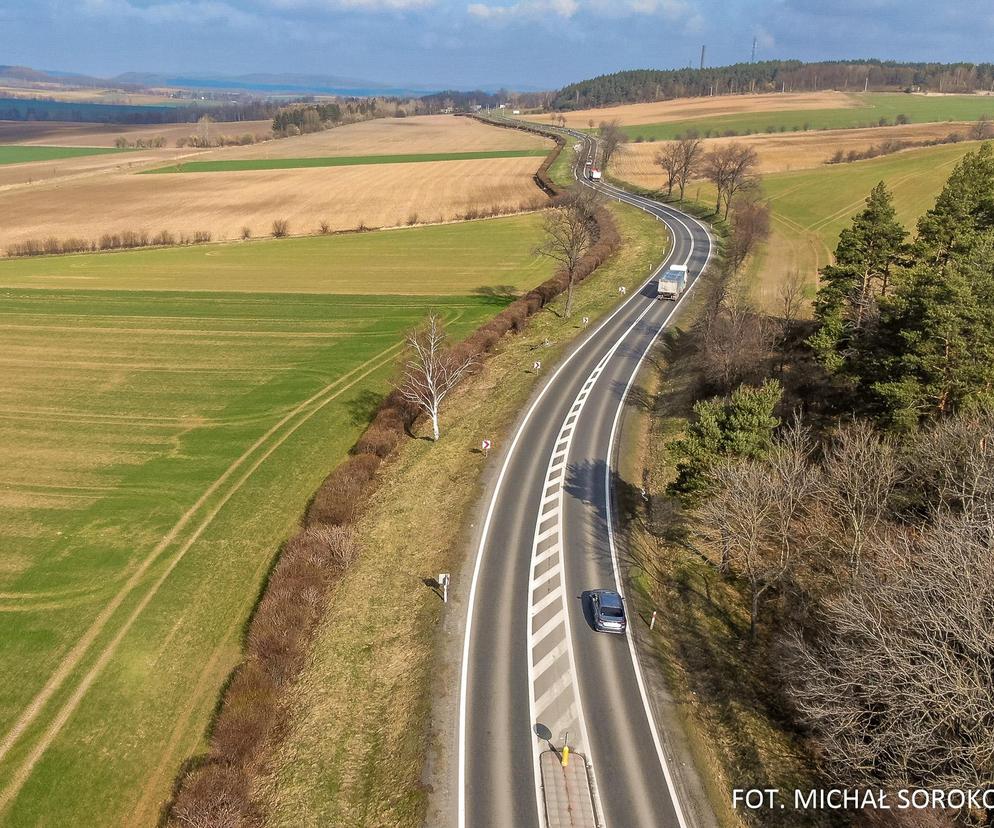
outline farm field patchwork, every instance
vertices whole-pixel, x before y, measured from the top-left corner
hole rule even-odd
[[[892,124],[899,115],[905,115],[912,123],[974,121],[983,115],[994,116],[994,97],[973,95],[944,95],[928,96],[893,93],[852,95],[857,105],[831,109],[746,112],[739,114],[623,127],[631,137],[658,140],[671,139],[692,129],[706,136],[718,136],[728,132],[739,134],[753,133],[794,132],[810,130],[864,128],[878,125],[881,119]]]
[[[821,92],[774,94],[729,95],[672,99],[647,103],[628,104],[558,113],[566,118],[568,126],[579,129],[589,128],[591,120],[596,125],[602,121],[618,120],[623,125],[637,125],[732,115],[747,112],[767,112],[781,110],[800,110],[851,107],[857,105],[852,96],[840,92],[825,91]],[[551,121],[548,114],[522,116],[526,119],[546,124]]]
[[[502,150],[391,155],[337,156],[290,158],[229,159],[208,161],[191,161],[146,171],[146,174],[160,174],[206,172],[227,172],[324,167],[359,166],[382,164],[401,164],[505,158],[543,157],[549,153],[546,149],[514,149]]]
[[[0,362],[5,380],[0,412],[0,603],[5,639],[0,668],[0,824],[153,825],[181,761],[202,749],[202,735],[223,681],[239,656],[242,629],[277,545],[292,529],[315,487],[357,437],[397,367],[402,333],[433,307],[444,314],[454,335],[463,335],[508,302],[506,285],[532,286],[551,269],[536,261],[527,240],[499,250],[505,268],[495,273],[492,258],[472,255],[495,243],[487,221],[467,223],[459,280],[452,245],[412,242],[450,228],[422,228],[381,234],[409,259],[422,295],[400,295],[399,254],[366,262],[364,293],[352,293],[359,257],[343,255],[342,291],[337,290],[334,246],[352,243],[353,237],[269,242],[292,260],[294,246],[326,242],[325,258],[300,257],[296,268],[310,267],[323,292],[300,292],[275,276],[268,292],[259,281],[247,292],[235,269],[219,271],[209,291],[164,290],[167,269],[145,271],[147,251],[89,258],[111,260],[122,273],[133,267],[127,289],[60,289],[55,271],[32,289],[0,267]],[[510,223],[540,225],[538,215],[496,221]],[[67,266],[85,257],[58,257],[48,267]]]
[[[73,147],[34,145],[0,145],[0,165],[29,163],[39,161],[46,161],[85,156],[117,153],[125,151],[114,148],[102,147]]]
[[[945,139],[951,132],[958,132],[963,136],[967,135],[968,125],[944,123],[928,123],[845,130],[822,130],[794,133],[784,133],[704,139],[705,150],[728,144],[739,144],[752,147],[757,153],[759,160],[759,172],[763,174],[821,167],[838,151],[864,151],[870,147],[890,141],[916,142]],[[655,189],[666,186],[663,171],[655,159],[663,147],[657,142],[631,142],[621,146],[612,159],[610,171],[613,175],[646,188]]]
[[[517,130],[492,128],[469,118],[434,117],[375,120],[251,146],[202,151],[175,148],[135,152],[99,162],[80,159],[43,164],[0,167],[0,249],[26,240],[75,237],[95,241],[105,234],[134,230],[154,234],[165,230],[177,235],[207,232],[216,240],[269,236],[274,220],[287,219],[291,235],[316,233],[324,222],[331,231],[445,221],[490,212],[515,212],[543,205],[548,199],[533,183],[541,154],[553,148],[552,142]],[[489,156],[413,163],[263,169],[259,159],[286,158],[297,159],[373,155],[481,153]],[[182,175],[147,176],[135,174],[151,167],[191,161],[202,162],[252,161],[253,168],[224,174],[193,172]],[[488,157],[510,151],[516,157]]]
[[[863,128],[877,126],[882,118],[892,125],[899,115],[904,115],[913,123],[975,121],[983,115],[994,117],[994,97],[983,95],[919,95],[896,93],[847,94],[830,92],[804,96],[802,106],[794,95],[724,96],[705,100],[722,101],[720,109],[662,108],[666,102],[591,110],[585,119],[574,113],[566,118],[578,128],[589,129],[590,119],[596,123],[616,117],[632,139],[655,140],[671,140],[691,129],[706,137],[717,137],[726,133],[745,134],[752,133],[801,132],[809,130]],[[654,121],[650,113],[659,113]]]

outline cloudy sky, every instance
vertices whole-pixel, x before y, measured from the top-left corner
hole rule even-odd
[[[748,59],[755,36],[760,58],[836,59],[868,56],[916,60],[994,61],[994,2],[988,0],[603,0],[0,0],[0,62],[107,76],[127,71],[239,74],[251,72],[285,72],[345,76],[392,84],[466,88],[487,84],[541,89],[624,68],[670,68],[698,62],[701,44],[707,44],[707,63],[722,64]]]

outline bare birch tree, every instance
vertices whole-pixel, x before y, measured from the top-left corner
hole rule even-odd
[[[458,354],[447,346],[444,322],[438,314],[430,313],[423,325],[410,332],[406,340],[408,355],[401,390],[404,398],[417,405],[431,420],[434,440],[439,440],[439,413],[442,402],[475,363],[474,357]]]
[[[535,252],[558,262],[567,278],[567,291],[565,309],[565,316],[569,318],[572,310],[573,292],[577,273],[581,261],[596,241],[595,193],[585,188],[574,187],[562,197],[547,211],[544,223],[545,239]]]

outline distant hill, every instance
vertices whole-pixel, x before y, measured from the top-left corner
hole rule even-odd
[[[349,97],[418,97],[436,91],[431,88],[414,86],[406,87],[392,86],[362,79],[336,76],[255,73],[234,76],[214,75],[170,75],[166,74],[129,72],[119,75],[111,80],[115,83],[139,84],[145,87],[170,87],[191,90],[220,90],[257,92],[262,95],[333,95]]]
[[[839,90],[918,90],[940,92],[969,92],[994,89],[994,63],[970,64],[905,63],[873,60],[859,60],[807,63],[790,60],[741,63],[723,67],[689,68],[670,70],[628,70],[600,76],[568,85],[554,94],[548,106],[555,110],[581,109],[628,103],[641,103],[680,97],[753,92]]]

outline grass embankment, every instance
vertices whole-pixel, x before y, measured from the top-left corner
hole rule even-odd
[[[719,824],[725,828],[753,825],[731,808],[732,788],[777,787],[784,790],[817,788],[821,781],[810,772],[811,761],[766,688],[772,665],[755,656],[748,643],[749,602],[747,589],[720,577],[712,565],[693,555],[676,541],[682,532],[678,514],[664,492],[675,476],[675,461],[668,447],[683,436],[697,393],[697,371],[688,329],[699,311],[703,294],[698,294],[681,316],[679,325],[664,337],[638,379],[619,439],[619,474],[626,484],[617,487],[625,541],[620,556],[626,563],[629,607],[640,617],[640,650],[662,674],[696,768]],[[763,825],[775,828],[810,828],[832,824],[830,816],[814,813],[762,811]],[[654,609],[658,616],[652,633],[646,627]],[[648,507],[636,493],[642,486],[649,495]]]
[[[76,255],[14,259],[0,262],[0,285],[22,287],[71,288],[114,290],[138,287],[151,290],[301,292],[349,294],[418,295],[485,293],[491,294],[510,293],[534,287],[548,271],[547,262],[532,253],[541,240],[541,216],[529,214],[478,221],[384,231]]]
[[[878,126],[882,120],[893,125],[899,115],[905,115],[911,123],[955,121],[975,121],[983,115],[994,117],[994,97],[967,95],[945,95],[927,96],[896,93],[870,93],[851,95],[860,105],[830,109],[804,109],[746,113],[687,119],[660,123],[623,126],[624,131],[633,139],[654,140],[670,140],[693,129],[703,136],[719,136],[731,132],[740,135],[746,134],[828,129],[844,129]]]
[[[455,688],[456,675],[440,676],[434,658],[435,638],[444,607],[422,580],[452,570],[454,591],[464,590],[468,581],[465,540],[481,490],[480,476],[488,461],[478,451],[480,439],[488,436],[501,445],[520,410],[540,380],[529,368],[539,358],[548,372],[580,329],[583,314],[595,319],[618,303],[617,285],[634,286],[663,255],[668,239],[654,219],[630,207],[611,206],[623,238],[623,249],[577,288],[572,320],[561,319],[562,296],[533,318],[523,333],[505,338],[480,372],[460,388],[443,411],[443,438],[437,445],[424,440],[410,441],[386,470],[377,497],[358,528],[366,553],[333,592],[329,612],[317,634],[311,663],[291,693],[293,712],[290,734],[275,759],[273,773],[258,793],[270,808],[270,826],[327,825],[420,827],[425,821],[427,798],[420,779],[431,741],[427,726],[433,681]]]
[[[128,150],[111,147],[73,147],[21,145],[0,145],[0,165],[15,164],[56,160],[77,157],[125,152]]]
[[[146,171],[140,174],[223,172],[350,166],[360,166],[382,164],[403,164],[445,161],[478,160],[503,158],[542,157],[548,155],[548,149],[516,149],[437,153],[382,155],[239,159],[208,161],[190,161]]]
[[[86,263],[114,261],[133,291],[0,288],[0,362],[5,388],[0,411],[0,549],[0,612],[4,633],[0,659],[0,746],[19,720],[25,724],[0,757],[0,824],[152,825],[183,759],[202,752],[204,732],[222,684],[241,655],[241,633],[274,552],[295,526],[314,490],[351,447],[395,374],[401,336],[433,307],[444,314],[455,337],[465,335],[507,303],[502,283],[532,286],[552,267],[537,263],[526,242],[501,247],[506,268],[494,276],[492,260],[462,261],[465,279],[461,289],[451,265],[453,246],[419,242],[419,229],[382,235],[404,253],[425,292],[434,286],[434,295],[397,296],[398,257],[366,267],[366,296],[335,293],[336,245],[349,245],[351,237],[321,239],[327,256],[310,260],[306,270],[328,293],[220,292],[246,288],[235,268],[210,276],[214,292],[160,291],[168,270],[145,277],[142,264],[149,253],[62,257],[44,262],[54,283]],[[479,251],[493,244],[487,221],[468,224],[462,240]],[[292,260],[299,241],[283,239],[272,248]],[[46,704],[29,707],[45,687],[52,691]],[[343,285],[356,290],[355,274],[344,273]]]

